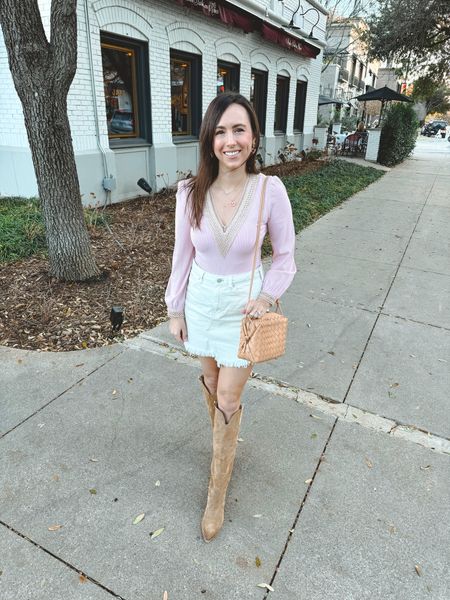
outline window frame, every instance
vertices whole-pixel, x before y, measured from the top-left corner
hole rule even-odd
[[[258,119],[260,130],[261,135],[265,135],[267,108],[268,73],[269,72],[261,70],[251,68],[251,78],[253,75],[264,78],[263,80],[261,88],[258,92],[258,103],[252,102],[256,114]],[[256,84],[253,89],[254,99],[256,96]]]
[[[288,76],[277,74],[276,85],[275,104],[274,127],[274,133],[279,135],[287,133],[287,122],[289,103],[290,82],[291,78]],[[283,87],[285,87],[282,92],[281,101],[283,102],[279,102],[279,80],[283,81]],[[281,122],[277,122],[277,117],[280,110],[279,116],[283,118]],[[281,127],[277,127],[277,125],[281,125]]]
[[[308,84],[308,80],[297,80],[296,87],[296,93],[294,113],[294,120],[293,129],[295,133],[304,133],[304,121],[306,106]],[[299,88],[301,88],[300,93]]]
[[[170,54],[169,58],[170,72],[172,69],[172,59],[185,62],[189,61],[191,66],[190,73],[190,84],[189,97],[191,109],[191,133],[176,133],[171,129],[172,140],[174,144],[189,141],[198,140],[202,114],[202,55],[195,54],[177,50],[170,47]],[[170,101],[172,98],[172,91],[170,95]]]
[[[229,69],[231,72],[231,80],[236,83],[236,90],[224,90],[224,92],[231,91],[236,91],[234,92],[239,93],[240,89],[240,63],[233,63],[226,61],[218,59],[217,62],[217,71],[221,67],[225,69]],[[223,92],[218,92],[216,88],[216,96]]]
[[[149,58],[148,43],[143,41],[132,38],[128,38],[117,34],[101,31],[100,34],[100,40],[101,52],[103,48],[109,48],[133,52],[132,78],[133,82],[132,86],[133,90],[133,115],[136,125],[137,135],[129,134],[112,134],[108,133],[109,144],[111,148],[116,148],[125,146],[142,145],[146,145],[151,144],[151,113],[149,67]],[[103,75],[103,65],[102,67],[102,77]]]

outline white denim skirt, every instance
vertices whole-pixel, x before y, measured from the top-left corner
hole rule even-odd
[[[242,312],[248,299],[251,272],[234,275],[218,275],[207,272],[200,268],[194,260],[188,282],[185,305],[185,316],[188,341],[184,343],[186,350],[194,355],[214,358],[219,366],[232,367],[247,367],[251,363],[237,357],[239,344],[241,323],[243,316]],[[260,294],[264,273],[261,265],[255,272],[252,291],[252,298],[256,298]]]

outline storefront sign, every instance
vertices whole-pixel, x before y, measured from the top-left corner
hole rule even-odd
[[[179,4],[186,6],[195,8],[203,11],[206,15],[211,16],[219,16],[219,8],[217,2],[212,0],[177,0]]]
[[[186,7],[190,7],[201,11],[208,16],[218,18],[224,23],[242,29],[246,34],[259,28],[259,19],[251,14],[232,6],[226,6],[225,3],[212,0],[177,0],[178,3]]]
[[[319,54],[320,50],[307,42],[295,37],[284,31],[266,23],[262,23],[261,32],[263,36],[267,40],[290,50],[305,57],[314,58]]]

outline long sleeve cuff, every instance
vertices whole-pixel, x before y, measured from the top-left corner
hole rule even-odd
[[[177,312],[169,310],[168,311],[168,317],[171,318],[184,318],[184,312]]]
[[[270,305],[271,306],[275,304],[276,300],[273,296],[265,292],[260,292],[259,296],[258,297],[259,300],[267,301]]]

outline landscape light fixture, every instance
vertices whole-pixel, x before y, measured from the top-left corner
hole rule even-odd
[[[152,192],[152,188],[144,178],[140,178],[137,182],[137,184],[138,186],[149,194],[153,193]]]
[[[313,11],[317,14],[317,19],[312,27],[309,35],[309,39],[318,39],[313,36],[314,28],[318,25],[320,18],[320,14],[318,10],[314,7],[310,7],[309,9],[298,14],[301,17],[303,17],[310,12]],[[299,30],[302,29],[294,24],[294,18],[296,14],[297,14],[301,7],[301,2],[299,0],[297,9],[293,13],[289,24],[287,27],[294,30]],[[278,1],[284,1],[280,0]]]
[[[111,312],[110,315],[110,319],[112,326],[112,331],[117,333],[120,329],[122,325],[123,321],[123,308],[119,306],[112,306]]]

